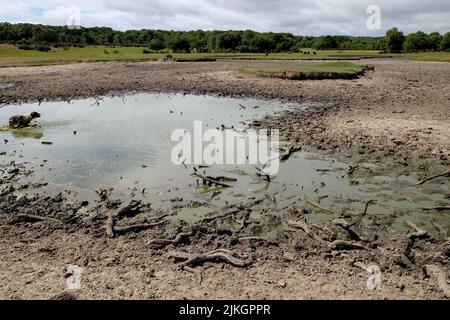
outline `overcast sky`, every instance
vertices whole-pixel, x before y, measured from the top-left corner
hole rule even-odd
[[[200,29],[236,30],[251,29],[259,31],[289,32],[299,35],[339,34],[346,35],[381,35],[390,27],[397,26],[406,33],[421,30],[427,32],[437,31],[444,32],[450,31],[450,0],[317,0],[313,1],[301,0],[156,0],[32,0],[25,1],[17,0],[0,0],[0,21],[38,23],[56,25],[65,25],[68,19],[76,11],[73,6],[79,7],[81,12],[81,26],[107,26],[118,30],[139,29],[195,30]],[[372,4],[380,8],[380,29],[369,29],[366,24],[369,17],[367,10]]]

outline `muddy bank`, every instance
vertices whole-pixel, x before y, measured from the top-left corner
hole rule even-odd
[[[385,59],[363,61],[374,66],[376,71],[354,80],[288,81],[280,79],[262,79],[255,76],[239,74],[236,70],[245,66],[298,65],[312,62],[280,61],[219,61],[212,63],[174,63],[152,62],[127,63],[121,62],[16,68],[3,68],[0,82],[9,83],[8,87],[0,90],[0,100],[3,104],[29,101],[66,100],[85,97],[120,94],[132,91],[179,92],[239,97],[246,96],[295,102],[311,101],[324,103],[326,108],[308,116],[287,114],[274,124],[284,130],[295,131],[295,138],[318,149],[326,149],[350,156],[355,154],[375,157],[395,156],[393,161],[419,167],[424,162],[423,169],[431,165],[448,166],[450,157],[449,101],[450,97],[450,65],[445,63],[432,63]],[[425,159],[431,159],[431,163],[426,163]],[[442,168],[429,168],[438,171]]]
[[[311,203],[305,199],[284,207],[277,207],[273,196],[248,197],[239,204],[216,208],[196,222],[186,223],[173,217],[176,208],[197,208],[199,203],[177,200],[161,210],[138,200],[113,198],[107,190],[99,190],[96,202],[84,203],[67,189],[56,195],[39,194],[41,184],[22,182],[30,173],[26,165],[2,158],[0,215],[1,253],[0,271],[1,298],[55,298],[67,291],[65,281],[67,264],[83,267],[82,288],[70,293],[77,298],[269,298],[277,299],[326,298],[406,298],[441,299],[448,295],[448,287],[442,285],[448,272],[449,252],[448,230],[441,224],[449,219],[445,210],[440,220],[432,216],[426,221],[405,220],[399,228],[391,222],[401,214],[394,212],[390,215],[368,213],[371,203],[361,201],[359,212],[334,211],[316,199]],[[88,96],[119,95],[131,91],[155,91],[254,97],[295,102],[313,101],[325,104],[307,113],[287,112],[262,120],[252,125],[278,128],[290,142],[345,158],[356,166],[361,162],[378,162],[388,174],[426,176],[441,172],[449,166],[449,94],[450,66],[446,64],[382,60],[374,60],[375,71],[355,80],[289,81],[278,79],[263,79],[235,73],[239,67],[250,65],[296,64],[301,62],[220,61],[213,63],[108,63],[2,69],[2,82],[15,84],[0,90],[0,99],[3,103],[28,101],[65,100]],[[383,278],[381,290],[367,290],[368,273],[366,268],[372,265],[379,266]],[[317,214],[326,215],[327,219],[314,221]],[[429,182],[438,185],[447,177]],[[355,169],[351,174],[358,176],[365,174]]]
[[[391,225],[392,215],[368,214],[369,202],[363,203],[361,213],[336,212],[311,201],[304,201],[278,209],[272,199],[262,196],[249,197],[240,204],[223,207],[191,223],[176,219],[173,214],[176,207],[196,208],[199,204],[180,200],[165,209],[153,209],[151,204],[136,200],[114,199],[107,189],[97,190],[98,197],[92,205],[78,200],[69,190],[50,196],[33,193],[41,186],[28,184],[18,188],[14,181],[30,174],[22,164],[10,163],[2,166],[2,182],[10,187],[1,189],[0,218],[1,249],[0,276],[2,298],[57,298],[69,295],[73,298],[168,299],[238,298],[307,299],[314,298],[393,299],[406,298],[439,299],[448,297],[448,286],[442,286],[442,275],[446,275],[450,256],[447,230],[436,219],[419,225],[408,219],[400,231]],[[80,290],[66,290],[67,268],[70,264],[82,268],[82,284]],[[374,290],[368,290],[369,266],[381,272],[381,286]],[[321,212],[331,217],[325,222],[313,222],[312,216]],[[26,195],[14,193],[14,189],[28,190]]]

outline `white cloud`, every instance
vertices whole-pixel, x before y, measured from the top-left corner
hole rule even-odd
[[[81,21],[84,26],[108,26],[119,30],[144,28],[185,30],[206,29],[253,29],[259,31],[291,32],[297,34],[317,35],[323,34],[380,35],[389,27],[396,26],[407,33],[419,30],[427,32],[435,31],[450,32],[450,1],[434,0],[423,1],[417,0],[320,0],[313,1],[303,0],[158,0],[136,0],[132,1],[114,0],[66,0],[37,0],[23,1],[0,0],[0,20],[12,22],[28,22],[48,24],[64,24],[67,18],[65,8],[74,5],[81,7]],[[366,10],[369,5],[378,5],[381,10],[381,30],[377,31],[368,30],[366,26],[367,15]]]

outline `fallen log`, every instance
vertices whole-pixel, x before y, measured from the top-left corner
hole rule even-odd
[[[407,221],[406,224],[410,227],[416,231],[411,233],[410,232],[407,236],[409,239],[413,240],[417,239],[421,239],[429,237],[427,231],[426,231],[422,229],[412,222],[411,221]]]
[[[367,248],[366,247],[358,243],[350,241],[340,240],[334,240],[330,245],[331,249],[336,250],[364,250]]]
[[[179,244],[187,238],[188,238],[194,234],[194,231],[191,229],[190,231],[186,232],[179,233],[173,240],[165,239],[154,239],[149,242],[149,245],[153,247],[163,247],[169,245],[173,245],[175,246]]]
[[[205,222],[210,222],[215,220],[218,219],[227,217],[231,215],[239,212],[241,210],[237,209],[235,209],[233,210],[227,211],[223,213],[217,215],[205,217],[203,218],[199,221],[200,223]]]
[[[125,205],[120,206],[114,213],[108,212],[105,226],[106,230],[106,235],[111,238],[115,237],[115,224],[117,219],[119,219],[124,216],[129,216],[130,214],[134,215],[140,213],[143,206],[143,205],[141,201],[131,201],[131,202]],[[122,227],[119,227],[119,231],[120,229]]]
[[[164,224],[168,221],[164,220],[156,223],[147,223],[137,224],[126,226],[114,226],[114,233],[121,234],[132,232],[137,232],[148,229]]]
[[[193,266],[205,263],[206,262],[224,262],[232,265],[238,267],[247,267],[253,263],[249,260],[245,260],[243,256],[237,253],[227,250],[223,249],[219,249],[207,253],[201,254],[193,254],[181,252],[169,252],[169,258],[174,258],[175,261],[180,260],[184,261],[179,265],[180,267]]]
[[[310,238],[319,242],[323,242],[325,241],[321,238],[315,233],[314,233],[306,222],[307,221],[299,220],[290,220],[287,222],[288,226],[290,226],[298,229],[302,229]]]
[[[327,208],[311,200],[308,199],[305,201],[309,204],[322,210],[332,214],[337,214],[332,210]]]
[[[204,185],[207,185],[208,181],[211,185],[221,186],[222,187],[228,188],[233,187],[230,185],[217,180],[215,180],[210,177],[205,176],[197,172],[196,172],[191,175],[196,176],[201,179]]]
[[[432,176],[431,176],[420,181],[415,185],[417,186],[422,185],[429,181],[433,180],[440,177],[450,177],[450,170],[447,171],[443,173]]]
[[[349,235],[352,240],[356,240],[358,241],[362,240],[361,238],[356,231],[355,231],[350,223],[344,219],[336,219],[332,221],[332,223],[340,227],[346,231]]]

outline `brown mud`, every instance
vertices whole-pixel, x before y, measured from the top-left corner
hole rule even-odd
[[[173,218],[174,206],[196,208],[196,203],[185,201],[159,209],[138,200],[112,198],[107,190],[99,190],[97,202],[86,204],[65,189],[56,195],[43,195],[36,192],[46,181],[23,183],[31,173],[23,163],[2,158],[0,194],[0,298],[57,298],[69,293],[77,299],[96,298],[153,299],[181,298],[304,299],[384,299],[440,299],[448,297],[448,278],[450,247],[448,232],[433,215],[419,223],[408,219],[400,229],[392,225],[393,215],[368,214],[369,202],[360,213],[335,212],[314,202],[303,202],[274,210],[272,199],[265,197],[246,198],[241,204],[223,207],[197,221],[188,223]],[[254,122],[253,126],[280,129],[283,136],[291,142],[318,152],[328,153],[354,164],[351,174],[362,174],[356,168],[359,163],[369,161],[383,164],[384,174],[396,176],[402,174],[417,176],[417,180],[443,172],[450,166],[450,64],[381,59],[369,61],[376,69],[355,80],[288,81],[239,74],[236,70],[244,66],[308,63],[288,61],[220,61],[213,63],[166,63],[158,62],[124,63],[120,62],[2,69],[0,82],[15,84],[0,90],[0,102],[5,104],[29,101],[66,100],[90,96],[121,95],[130,92],[179,92],[240,97],[245,96],[294,102],[320,102],[325,106],[301,112],[289,111]],[[80,290],[68,291],[66,287],[67,265],[76,265],[82,268],[82,281]],[[370,275],[366,269],[374,264],[381,269],[381,288],[370,291],[366,286]],[[329,215],[327,221],[311,221],[312,211]],[[443,176],[426,183],[445,183],[449,177]],[[442,213],[447,220],[449,211],[444,209]]]

